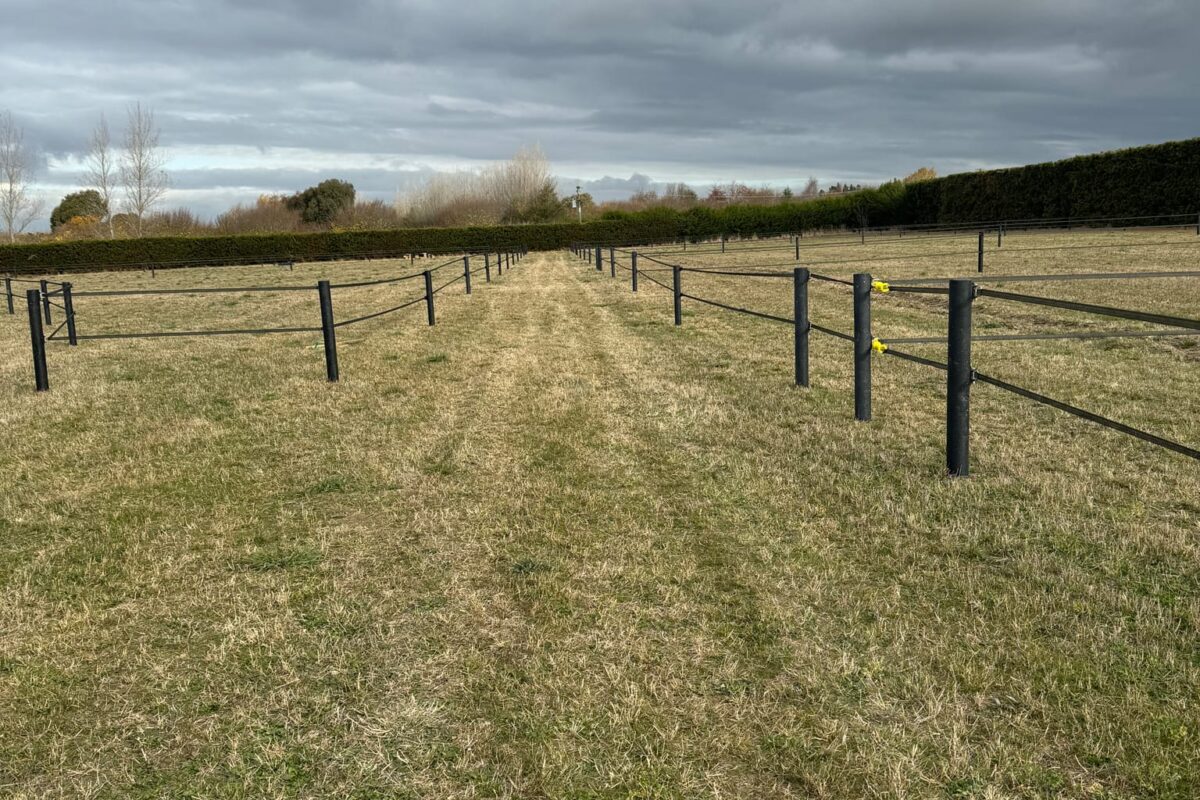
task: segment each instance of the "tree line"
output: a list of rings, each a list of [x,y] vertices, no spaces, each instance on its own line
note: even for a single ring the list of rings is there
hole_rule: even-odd
[[[405,228],[547,223],[608,218],[615,214],[661,208],[679,211],[735,205],[768,205],[849,195],[863,191],[865,186],[839,182],[824,188],[812,177],[797,194],[790,188],[753,187],[736,181],[713,186],[704,197],[685,183],[667,184],[663,190],[637,191],[627,200],[596,203],[587,192],[559,197],[551,165],[539,146],[522,148],[510,159],[479,170],[435,174],[390,204],[379,200],[359,201],[352,183],[334,177],[292,194],[264,194],[250,204],[238,204],[208,223],[185,209],[159,210],[170,185],[160,131],[153,111],[138,102],[126,108],[126,127],[116,142],[102,114],[91,134],[84,160],[83,189],[67,194],[50,213],[51,238],[60,241],[153,236],[386,230]],[[33,190],[34,157],[10,111],[0,112],[0,219],[9,243],[41,217],[45,206]],[[925,166],[904,180],[913,183],[937,176]]]
[[[136,235],[141,235],[147,214],[160,202],[169,185],[159,131],[152,110],[138,102],[128,107],[126,128],[119,146],[114,144],[106,118],[102,115],[92,133],[85,161],[87,189],[68,195],[51,213],[52,228],[68,224],[76,220],[88,220],[87,224],[105,226],[109,236],[114,236],[119,222],[129,226]],[[44,202],[33,193],[34,153],[26,144],[24,130],[17,124],[10,111],[0,112],[0,220],[10,243],[43,214]],[[118,200],[122,211],[115,214]]]

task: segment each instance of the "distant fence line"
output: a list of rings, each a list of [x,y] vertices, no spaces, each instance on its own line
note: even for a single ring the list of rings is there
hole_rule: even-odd
[[[870,421],[872,404],[871,359],[874,352],[946,372],[946,472],[958,478],[969,474],[970,385],[979,381],[1199,461],[1199,450],[977,371],[971,361],[972,342],[1171,337],[1200,335],[1200,320],[992,289],[985,284],[1030,280],[1084,281],[1176,277],[1200,277],[1200,270],[1046,275],[1001,275],[975,278],[925,278],[883,282],[862,271],[848,280],[811,271],[808,266],[791,265],[790,271],[774,271],[765,266],[759,270],[706,268],[671,263],[636,250],[587,243],[569,248],[580,260],[602,273],[607,259],[610,277],[616,278],[618,269],[629,273],[631,292],[639,292],[640,281],[647,281],[671,293],[674,325],[682,325],[682,306],[684,299],[728,311],[792,326],[795,386],[809,387],[809,337],[812,330],[853,344],[855,420]],[[972,329],[972,307],[978,298],[1050,307],[1101,316],[1167,326],[1159,330],[1131,330],[975,335]],[[871,327],[872,295],[890,293],[945,295],[947,299],[947,335],[939,337],[877,338]],[[683,274],[692,273],[754,279],[782,279],[792,281],[793,316],[785,317],[721,302],[683,291]],[[853,331],[844,333],[815,323],[810,319],[809,284],[815,280],[846,286],[852,290]],[[895,345],[945,343],[948,358],[943,362],[898,350]],[[671,272],[669,285],[653,275]],[[646,269],[639,261],[657,265]],[[977,268],[983,273],[982,257]]]
[[[472,294],[472,277],[482,272],[487,283],[491,283],[493,263],[498,277],[525,257],[524,249],[483,254],[483,265],[472,269],[470,254],[454,258],[421,272],[370,280],[339,283],[321,280],[315,285],[303,285],[75,291],[70,282],[30,281],[14,278],[5,278],[8,314],[15,314],[12,283],[38,284],[25,292],[31,342],[35,390],[41,392],[49,390],[46,342],[64,342],[72,348],[83,341],[304,333],[322,333],[327,380],[338,381],[340,376],[337,352],[336,331],[340,328],[379,318],[424,303],[428,326],[436,325],[435,296],[462,281],[467,295]],[[186,330],[159,330],[120,332],[81,333],[74,302],[80,298],[148,297],[182,295],[307,292],[316,291],[320,316],[320,325]],[[338,321],[334,316],[333,290],[380,286],[416,281],[423,281],[421,293],[401,304]],[[434,274],[461,264],[456,276],[435,285]],[[61,309],[63,320],[48,335],[45,331],[53,322],[53,308]]]

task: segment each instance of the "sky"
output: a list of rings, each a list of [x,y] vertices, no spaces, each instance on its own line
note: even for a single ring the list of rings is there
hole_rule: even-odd
[[[39,190],[51,206],[82,183],[82,160],[91,130],[102,113],[119,138],[129,103],[142,102],[157,114],[172,185],[163,207],[189,207],[204,218],[264,193],[291,193],[331,176],[353,181],[362,197],[389,199],[436,171],[470,169],[510,157],[522,146],[540,144],[566,189],[580,182],[599,199],[617,199],[638,188],[673,181],[802,187],[810,175],[821,181],[880,182],[931,164],[941,174],[1051,160],[1078,154],[1200,135],[1199,0],[789,0],[661,0],[437,2],[422,0],[75,0],[2,0],[4,25],[0,50],[0,110],[11,111],[39,156]]]

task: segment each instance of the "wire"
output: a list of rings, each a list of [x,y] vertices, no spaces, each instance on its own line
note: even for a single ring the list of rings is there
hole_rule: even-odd
[[[1039,403],[1050,406],[1070,414],[1093,422],[1110,429],[1118,431],[1194,459],[1200,460],[1200,451],[1187,446],[1130,426],[1027,389],[981,373],[975,372],[973,376],[976,381],[989,384]]]
[[[810,278],[815,280],[841,284],[846,285],[853,286],[853,282],[844,279],[832,277],[816,273],[810,273]]]
[[[1011,341],[1094,340],[1114,338],[1143,338],[1166,337],[1195,336],[1200,335],[1200,331],[1186,330],[1146,331],[1120,330],[1121,331],[1074,332],[1035,334],[994,334],[972,335],[972,341]],[[903,337],[883,340],[888,344],[941,344],[947,341],[945,337]]]
[[[684,272],[707,274],[708,275],[742,277],[792,278],[794,273],[772,272],[733,271],[688,267],[680,267],[679,269]]]
[[[930,367],[944,371],[948,371],[948,365],[944,363],[900,351],[895,350],[889,346],[882,351],[886,355],[891,355],[904,360]],[[891,345],[890,340],[886,344]]]
[[[373,280],[338,284],[330,284],[330,289],[352,288],[395,283],[421,278],[423,273],[419,272],[410,275]]]
[[[335,323],[334,328],[342,327],[365,321],[401,310],[426,300],[425,296],[423,295],[410,301],[395,307],[386,310],[365,315],[355,318]]]
[[[673,287],[668,286],[647,274],[644,274],[639,268],[639,279],[643,278],[673,293],[674,291]]]
[[[836,330],[824,327],[815,323],[810,323],[811,329],[833,337],[848,341],[854,341],[854,336],[837,331]]]
[[[988,289],[980,289],[978,295],[1037,305],[1042,305],[1087,313],[1200,330],[1200,320],[1156,314],[1103,306]]]
[[[458,275],[457,277],[444,283],[433,290],[432,294],[436,295],[446,288],[464,279],[463,275]]]
[[[1067,282],[1086,280],[1192,277],[1200,276],[1200,270],[1181,270],[1177,271],[1163,271],[1107,273],[1041,274],[1019,275],[1021,274],[973,276],[969,278],[977,283],[1027,282],[1044,281]],[[888,281],[895,291],[898,286],[915,286],[947,282],[953,278],[947,277],[917,278]]]
[[[302,286],[289,285],[274,287],[224,287],[202,288],[118,290],[90,291],[72,291],[73,297],[103,297],[196,294],[241,293],[286,291],[314,291],[316,286]]]
[[[286,327],[284,328],[258,329],[234,329],[187,331],[121,333],[78,335],[77,340],[155,338],[184,337],[214,336],[221,335],[246,335],[313,332],[322,332],[322,327]]]
[[[795,320],[768,314],[749,309],[728,305],[715,301],[680,292],[680,297],[689,299],[723,309],[740,313],[765,319],[795,325]]]

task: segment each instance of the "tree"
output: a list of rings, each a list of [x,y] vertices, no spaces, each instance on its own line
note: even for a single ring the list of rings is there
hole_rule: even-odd
[[[596,207],[596,203],[592,195],[586,192],[582,192],[577,195],[572,195],[562,198],[560,202],[560,215],[572,221],[581,216],[586,218],[594,214]],[[578,213],[577,209],[582,209],[582,214]]]
[[[561,209],[561,203],[554,185],[552,181],[546,181],[538,191],[514,207],[502,218],[502,222],[509,223],[530,223],[549,222],[558,217]]]
[[[919,167],[918,169],[903,179],[905,184],[912,184],[937,178],[936,170],[932,167]]]
[[[663,201],[669,207],[681,210],[694,206],[698,201],[698,195],[692,188],[685,183],[670,183],[665,186],[663,194]]]
[[[786,200],[791,200],[794,195],[793,191],[790,186],[783,188],[781,196]]]
[[[0,114],[0,219],[4,224],[9,242],[15,241],[17,234],[22,232],[42,213],[43,205],[40,200],[31,196],[29,191],[33,173],[32,156],[24,144],[24,130],[17,126],[10,112],[6,111]]]
[[[91,189],[66,195],[52,212],[50,217],[51,231],[56,230],[61,226],[75,218],[91,218],[98,222],[104,220],[108,213],[108,206],[104,199],[97,190]]]
[[[124,188],[126,209],[136,220],[136,231],[138,236],[142,236],[144,215],[164,196],[169,184],[165,168],[165,156],[159,145],[160,133],[156,125],[153,112],[149,109],[143,108],[139,102],[128,108],[128,126],[125,137],[125,151],[122,155],[120,166],[120,179]]]
[[[302,221],[306,223],[326,225],[330,224],[339,213],[345,209],[353,207],[355,200],[355,188],[351,183],[335,179],[328,179],[288,198],[286,205],[288,209],[300,212]]]
[[[810,177],[800,195],[801,198],[810,199],[819,196],[820,192],[819,183],[815,177]]]
[[[105,118],[102,114],[99,122],[93,131],[88,154],[86,159],[88,184],[95,189],[102,199],[105,211],[102,221],[107,223],[110,239],[116,234],[112,220],[113,198],[117,182],[117,167],[112,150],[109,129]]]

